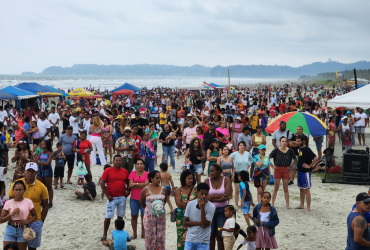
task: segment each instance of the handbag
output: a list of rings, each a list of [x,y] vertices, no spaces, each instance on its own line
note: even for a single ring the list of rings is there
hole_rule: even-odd
[[[170,220],[172,222],[176,222],[176,218],[178,213],[179,208],[176,208],[171,211]],[[194,184],[191,188],[187,198],[187,200],[189,200],[191,193],[194,187]]]
[[[28,241],[32,240],[36,238],[36,234],[32,228],[28,227],[25,225],[22,226],[24,230],[23,231],[23,238]],[[13,200],[13,205],[15,209],[17,208],[16,204],[13,198],[12,202]],[[20,214],[21,213],[17,213],[20,219],[22,220],[22,218]]]

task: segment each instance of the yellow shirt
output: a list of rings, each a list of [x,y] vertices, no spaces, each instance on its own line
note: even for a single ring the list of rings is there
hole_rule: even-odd
[[[10,141],[11,135],[7,133],[6,136],[6,143],[10,143]]]
[[[256,126],[257,126],[259,122],[259,118],[256,114],[256,116],[251,115],[249,119],[250,119],[250,122],[253,130],[256,130]]]
[[[108,106],[112,105],[111,104],[109,100],[106,101]]]
[[[24,179],[26,178],[22,178],[18,180],[22,180],[26,186],[26,190],[24,194],[24,198],[28,198],[32,201],[37,214],[37,219],[34,221],[38,221],[41,220],[41,204],[42,200],[48,199],[49,197],[47,189],[44,184],[39,181],[36,178],[34,183],[32,184],[28,184]],[[14,183],[13,183],[9,191],[9,196],[14,197],[14,193],[13,190]],[[29,214],[28,219],[32,218],[32,214]]]
[[[159,115],[159,124],[162,125],[167,123],[167,119],[166,114],[161,112]],[[165,120],[162,120],[162,118],[165,118]]]

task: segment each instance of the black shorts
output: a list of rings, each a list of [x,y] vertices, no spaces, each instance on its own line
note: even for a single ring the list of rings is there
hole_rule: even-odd
[[[55,167],[54,172],[54,178],[59,178],[57,177],[63,178],[64,176],[64,172],[65,168],[63,167]]]
[[[65,155],[66,158],[65,163],[68,163],[68,169],[71,169],[71,171],[74,167],[75,156],[74,154],[72,155]]]
[[[59,127],[56,127],[53,131],[51,128],[51,132],[49,133],[51,133],[51,137],[55,137],[54,136],[59,138]]]
[[[211,102],[211,103],[214,107],[215,103],[215,102]]]
[[[235,184],[240,183],[239,179],[238,178],[238,172],[235,172],[234,177],[234,183],[237,183]]]
[[[39,145],[39,138],[35,139],[33,139],[33,144],[38,145]]]

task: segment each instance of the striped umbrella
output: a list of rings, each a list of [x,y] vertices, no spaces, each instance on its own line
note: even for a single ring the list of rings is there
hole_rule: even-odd
[[[290,112],[278,117],[274,120],[269,123],[266,128],[266,132],[271,133],[279,129],[281,120],[287,123],[287,128],[294,133],[299,125],[303,128],[303,133],[310,135],[314,137],[319,136],[326,135],[327,131],[327,126],[319,119],[315,116],[311,114],[307,113],[295,112]]]

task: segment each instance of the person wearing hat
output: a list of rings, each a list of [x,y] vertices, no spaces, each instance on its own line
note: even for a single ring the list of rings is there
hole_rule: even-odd
[[[23,196],[23,197],[31,200],[37,215],[37,219],[29,224],[29,227],[33,229],[36,234],[36,238],[32,240],[28,241],[28,249],[33,250],[41,246],[41,238],[43,226],[45,220],[49,209],[48,203],[49,195],[46,186],[35,178],[38,172],[38,165],[34,162],[28,162],[25,167],[25,177],[18,180],[23,181],[26,187],[26,191]],[[14,182],[11,187],[8,193],[9,195],[9,199],[13,199],[15,196],[14,190],[14,186],[16,182]],[[30,214],[27,219],[29,219],[33,216]]]
[[[118,139],[115,146],[117,153],[121,155],[122,159],[122,168],[126,169],[129,173],[133,170],[134,162],[133,152],[137,149],[135,148],[137,148],[135,139],[131,137],[131,128],[129,127],[125,127],[124,132],[124,136]]]
[[[140,112],[136,111],[138,112],[135,112],[135,118],[131,120],[131,125],[137,124],[138,130],[137,134],[141,137],[143,136],[144,129],[145,130],[148,126],[149,124],[147,119],[141,117]]]
[[[186,116],[186,120],[181,124],[181,131],[184,131],[188,126],[189,128],[189,121],[191,121],[193,117],[194,116],[190,113],[189,112]]]
[[[370,233],[369,226],[364,216],[364,215],[370,211],[370,194],[363,192],[356,195],[356,207],[349,214],[347,218],[347,229],[348,233],[347,240],[347,245],[346,250],[359,249],[370,249]]]
[[[350,138],[354,135],[350,132],[352,132],[352,124],[348,122],[348,118],[345,114],[341,119],[342,123],[339,125],[338,130],[342,132],[342,150],[345,150],[345,144],[346,140],[345,139],[346,135],[346,131],[348,130],[350,143],[349,145],[351,145],[351,143],[352,139]]]

